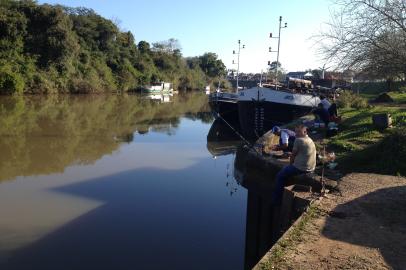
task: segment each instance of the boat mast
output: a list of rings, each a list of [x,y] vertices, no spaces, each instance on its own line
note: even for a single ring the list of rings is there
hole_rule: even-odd
[[[233,54],[237,54],[237,71],[236,88],[236,93],[238,93],[239,85],[239,73],[240,59],[241,43],[240,39],[239,41],[238,39],[238,53],[235,52],[235,50],[233,50]],[[242,45],[242,49],[246,48],[245,47],[245,45]],[[233,63],[234,65],[234,61],[233,59]]]
[[[281,29],[283,28],[287,28],[287,24],[286,21],[283,27],[282,26],[282,16],[280,16],[279,19],[279,32],[277,37],[272,37],[272,33],[270,34],[270,38],[277,38],[278,40],[277,55],[277,59],[275,71],[276,87],[277,90],[278,88],[278,71],[279,61],[280,45]],[[272,48],[270,48],[269,52],[275,52],[270,49]]]
[[[261,68],[260,82],[259,86],[262,87],[262,79],[263,71]]]

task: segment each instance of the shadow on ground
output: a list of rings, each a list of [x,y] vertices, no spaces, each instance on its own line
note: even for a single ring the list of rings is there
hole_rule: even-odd
[[[406,186],[381,189],[336,207],[330,214],[323,229],[322,234],[328,238],[361,246],[378,249],[389,266],[395,269],[406,269]]]

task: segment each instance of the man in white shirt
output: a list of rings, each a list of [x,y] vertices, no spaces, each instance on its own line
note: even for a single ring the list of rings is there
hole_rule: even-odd
[[[333,122],[337,117],[338,119],[338,114],[337,107],[335,103],[331,104],[325,96],[321,95],[320,98],[320,102],[323,106],[323,108],[327,110]]]
[[[324,109],[329,110],[329,109],[331,105],[331,104],[327,99],[325,96],[321,95],[320,98],[320,102],[323,106]]]
[[[272,133],[279,136],[280,137],[279,144],[274,146],[273,146],[272,150],[276,151],[291,152],[293,148],[294,142],[296,138],[295,132],[291,130],[287,129],[282,129],[278,126],[274,126],[272,129]]]

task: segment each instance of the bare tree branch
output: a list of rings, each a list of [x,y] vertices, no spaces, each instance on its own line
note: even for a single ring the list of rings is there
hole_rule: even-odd
[[[335,0],[337,10],[331,13],[331,20],[326,25],[327,29],[320,33],[318,36],[314,37],[319,46],[319,53],[324,56],[325,61],[333,62],[338,69],[351,69],[360,71],[373,73],[378,77],[397,77],[404,78],[406,71],[406,0]]]

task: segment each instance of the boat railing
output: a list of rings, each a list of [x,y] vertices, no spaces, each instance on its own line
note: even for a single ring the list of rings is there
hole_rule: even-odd
[[[326,96],[337,94],[338,90],[334,88],[332,88],[317,86],[312,85],[307,87],[288,87],[287,85],[283,84],[277,84],[274,83],[270,84],[262,84],[261,88],[262,87],[271,89],[275,91],[279,91],[288,93],[293,94],[307,94],[315,96],[325,95]]]

